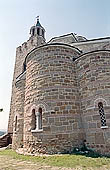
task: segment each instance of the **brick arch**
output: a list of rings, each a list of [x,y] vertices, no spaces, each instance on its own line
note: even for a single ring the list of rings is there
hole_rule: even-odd
[[[39,102],[35,104],[33,104],[31,105],[29,111],[30,114],[28,115],[31,116],[32,114],[32,110],[35,109],[35,112],[38,112],[39,108],[42,108],[42,114],[45,112],[47,112],[51,110],[53,110],[44,102]]]
[[[47,112],[51,110],[52,110],[50,106],[45,102],[38,101],[36,104],[36,105],[37,112],[40,107],[42,108],[42,113]]]
[[[103,106],[107,106],[108,105],[106,100],[103,98],[97,98],[94,102],[94,107],[97,108],[98,108],[98,104],[99,102],[103,103]]]
[[[38,104],[36,107],[38,113],[39,108],[42,108],[42,112],[43,114],[46,110],[46,105],[45,105],[41,103],[42,104]]]

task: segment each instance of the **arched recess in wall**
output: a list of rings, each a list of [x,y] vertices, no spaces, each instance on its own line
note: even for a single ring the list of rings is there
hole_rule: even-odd
[[[98,108],[98,110],[100,117],[101,123],[101,127],[106,127],[107,126],[106,121],[106,117],[104,107],[108,106],[107,105],[107,101],[103,98],[99,98],[95,100],[94,104],[95,108]]]
[[[32,117],[31,121],[32,119],[31,124],[31,132],[33,132],[37,131],[42,130],[42,128],[43,122],[42,124],[43,120],[42,122],[43,113],[47,112],[46,111],[46,109],[45,105],[41,104],[39,104],[36,106],[34,105],[31,110],[31,119]]]
[[[36,114],[36,129],[38,130],[42,129],[42,109],[43,108],[39,107],[38,112]]]
[[[102,102],[99,102],[98,105],[99,112],[101,121],[101,126],[106,126],[106,119],[104,111],[103,104]]]
[[[104,98],[101,97],[97,98],[94,102],[94,108],[98,108],[98,103],[101,102],[103,103],[103,107],[104,107],[108,106],[107,102]]]
[[[36,113],[35,109],[32,109],[32,117],[31,126],[31,130],[35,130],[36,128],[36,115],[35,111]]]
[[[26,61],[24,61],[22,71],[23,72],[27,71],[26,70]]]

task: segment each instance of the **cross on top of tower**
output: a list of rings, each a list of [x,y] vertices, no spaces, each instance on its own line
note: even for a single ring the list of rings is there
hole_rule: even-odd
[[[36,26],[40,26],[41,28],[41,25],[39,21],[39,16],[35,17],[37,18],[37,21]]]
[[[39,16],[35,17],[37,18],[37,22],[39,22]]]

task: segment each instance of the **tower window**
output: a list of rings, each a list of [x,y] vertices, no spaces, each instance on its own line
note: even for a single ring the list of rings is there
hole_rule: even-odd
[[[31,127],[32,132],[33,132],[37,131],[42,130],[42,108],[39,108],[37,113],[36,111],[35,113],[35,109],[32,110],[32,129]]]
[[[26,70],[26,63],[23,63],[23,72],[27,71]]]
[[[37,28],[37,34],[40,35],[40,30],[41,29]]]
[[[15,131],[17,131],[17,115],[15,118]]]
[[[44,30],[42,30],[42,35],[44,38]]]
[[[104,111],[103,104],[104,103],[100,102],[98,104],[99,112],[101,120],[101,126],[106,126],[106,120]]]
[[[32,36],[36,35],[35,34],[35,29],[32,29]]]
[[[38,112],[36,114],[36,130],[38,130],[42,129],[42,108],[39,108]]]
[[[33,109],[32,112],[32,130],[35,130],[36,128],[36,120],[35,109]]]

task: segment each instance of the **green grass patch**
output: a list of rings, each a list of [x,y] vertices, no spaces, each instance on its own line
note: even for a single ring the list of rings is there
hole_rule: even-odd
[[[84,169],[89,168],[90,168],[90,167],[94,169],[106,165],[107,168],[110,169],[110,158],[103,157],[95,158],[87,157],[83,155],[76,155],[72,154],[72,155],[67,154],[59,155],[43,156],[27,156],[18,154],[14,151],[10,150],[3,150],[5,151],[0,151],[0,155],[19,160],[26,161],[30,161],[36,163],[38,162],[42,164],[46,164],[52,166],[64,167],[73,168],[78,166],[84,168]]]

